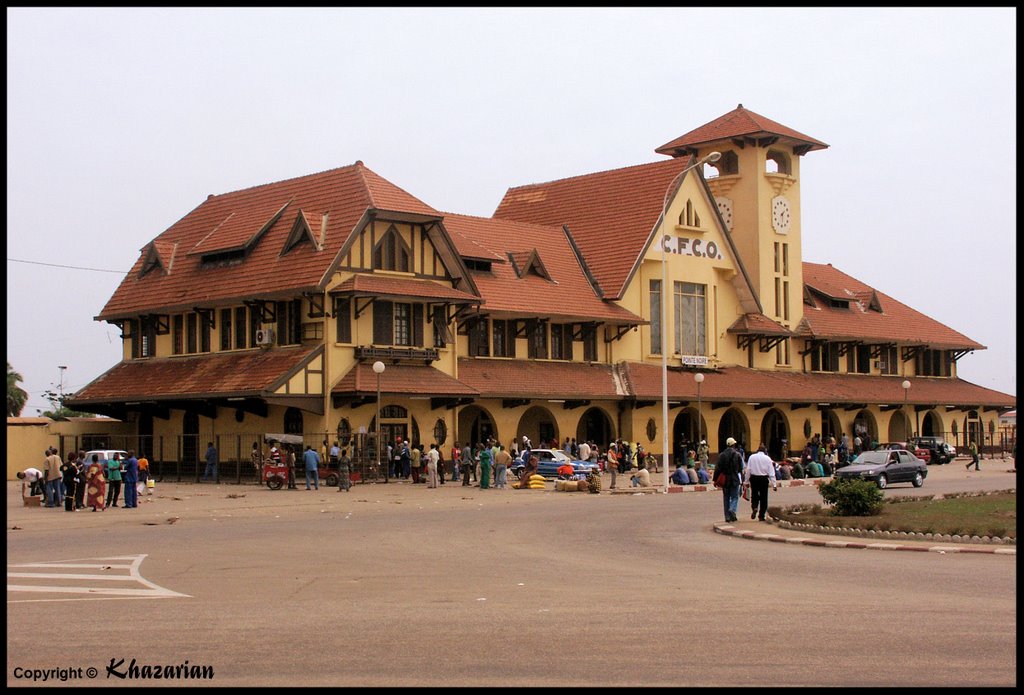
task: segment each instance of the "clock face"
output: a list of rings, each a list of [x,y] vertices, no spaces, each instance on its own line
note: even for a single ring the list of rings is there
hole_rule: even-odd
[[[724,221],[727,227],[731,231],[733,228],[733,204],[730,198],[724,197],[720,197],[716,199],[717,206]]]
[[[791,214],[788,200],[782,196],[776,196],[772,201],[772,224],[775,231],[781,234],[785,234],[789,232],[791,221]]]

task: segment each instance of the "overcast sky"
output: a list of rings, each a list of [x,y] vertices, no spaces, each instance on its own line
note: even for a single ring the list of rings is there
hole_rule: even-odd
[[[801,181],[804,261],[830,264],[988,347],[960,360],[960,378],[1007,393],[1016,394],[1016,8],[622,9],[68,9],[7,8],[7,353],[30,396],[24,416],[50,407],[42,393],[59,385],[73,393],[117,363],[121,356],[118,328],[94,320],[143,247],[208,196],[364,161],[369,168],[439,210],[490,217],[508,187],[661,160],[653,149],[742,105],[831,146],[802,158]]]

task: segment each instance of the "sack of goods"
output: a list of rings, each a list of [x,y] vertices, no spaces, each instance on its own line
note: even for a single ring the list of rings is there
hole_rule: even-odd
[[[148,478],[146,482],[146,487],[149,489],[154,489],[155,487],[155,482],[152,478]]]
[[[544,477],[538,474],[535,474],[530,476],[528,485],[529,489],[546,489],[546,481]]]

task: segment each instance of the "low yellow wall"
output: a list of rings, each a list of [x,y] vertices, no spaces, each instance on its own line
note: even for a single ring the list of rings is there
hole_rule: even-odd
[[[35,417],[31,418],[7,418],[7,444],[6,475],[8,480],[16,480],[16,472],[32,467],[41,469],[45,458],[44,452],[50,446],[56,447],[66,457],[67,452],[62,449],[62,439],[65,448],[69,449],[74,446],[74,437],[86,434],[128,434],[134,431],[134,425],[117,420],[108,419],[86,418],[67,421],[53,421],[48,418]]]

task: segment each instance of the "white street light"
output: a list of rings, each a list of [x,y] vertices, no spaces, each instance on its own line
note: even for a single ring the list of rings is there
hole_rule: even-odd
[[[906,414],[907,406],[907,398],[909,390],[911,386],[911,382],[905,379],[901,385],[904,390],[904,414]]]
[[[694,379],[696,383],[697,387],[698,411],[698,436],[697,440],[698,444],[702,441],[702,416],[701,393],[701,385],[705,379],[705,375],[699,372],[694,374]]]
[[[380,471],[381,465],[381,448],[382,444],[381,439],[381,387],[380,382],[381,374],[385,371],[386,367],[382,361],[377,361],[371,366],[376,375],[377,389],[377,407],[376,422],[377,426],[376,447],[377,470]],[[386,464],[384,465],[385,479],[385,483],[389,482],[388,468]]]
[[[715,162],[722,156],[719,152],[713,151],[697,161],[685,167],[670,183],[665,194],[660,222],[661,236],[661,254],[662,276],[660,299],[661,303],[661,328],[660,332],[662,372],[663,465],[665,480],[665,493],[668,492],[670,480],[669,471],[669,433],[668,410],[668,366],[667,361],[668,337],[667,297],[672,296],[668,289],[666,244],[667,230],[667,208],[671,198],[675,192],[677,184],[687,172],[709,162]]]

